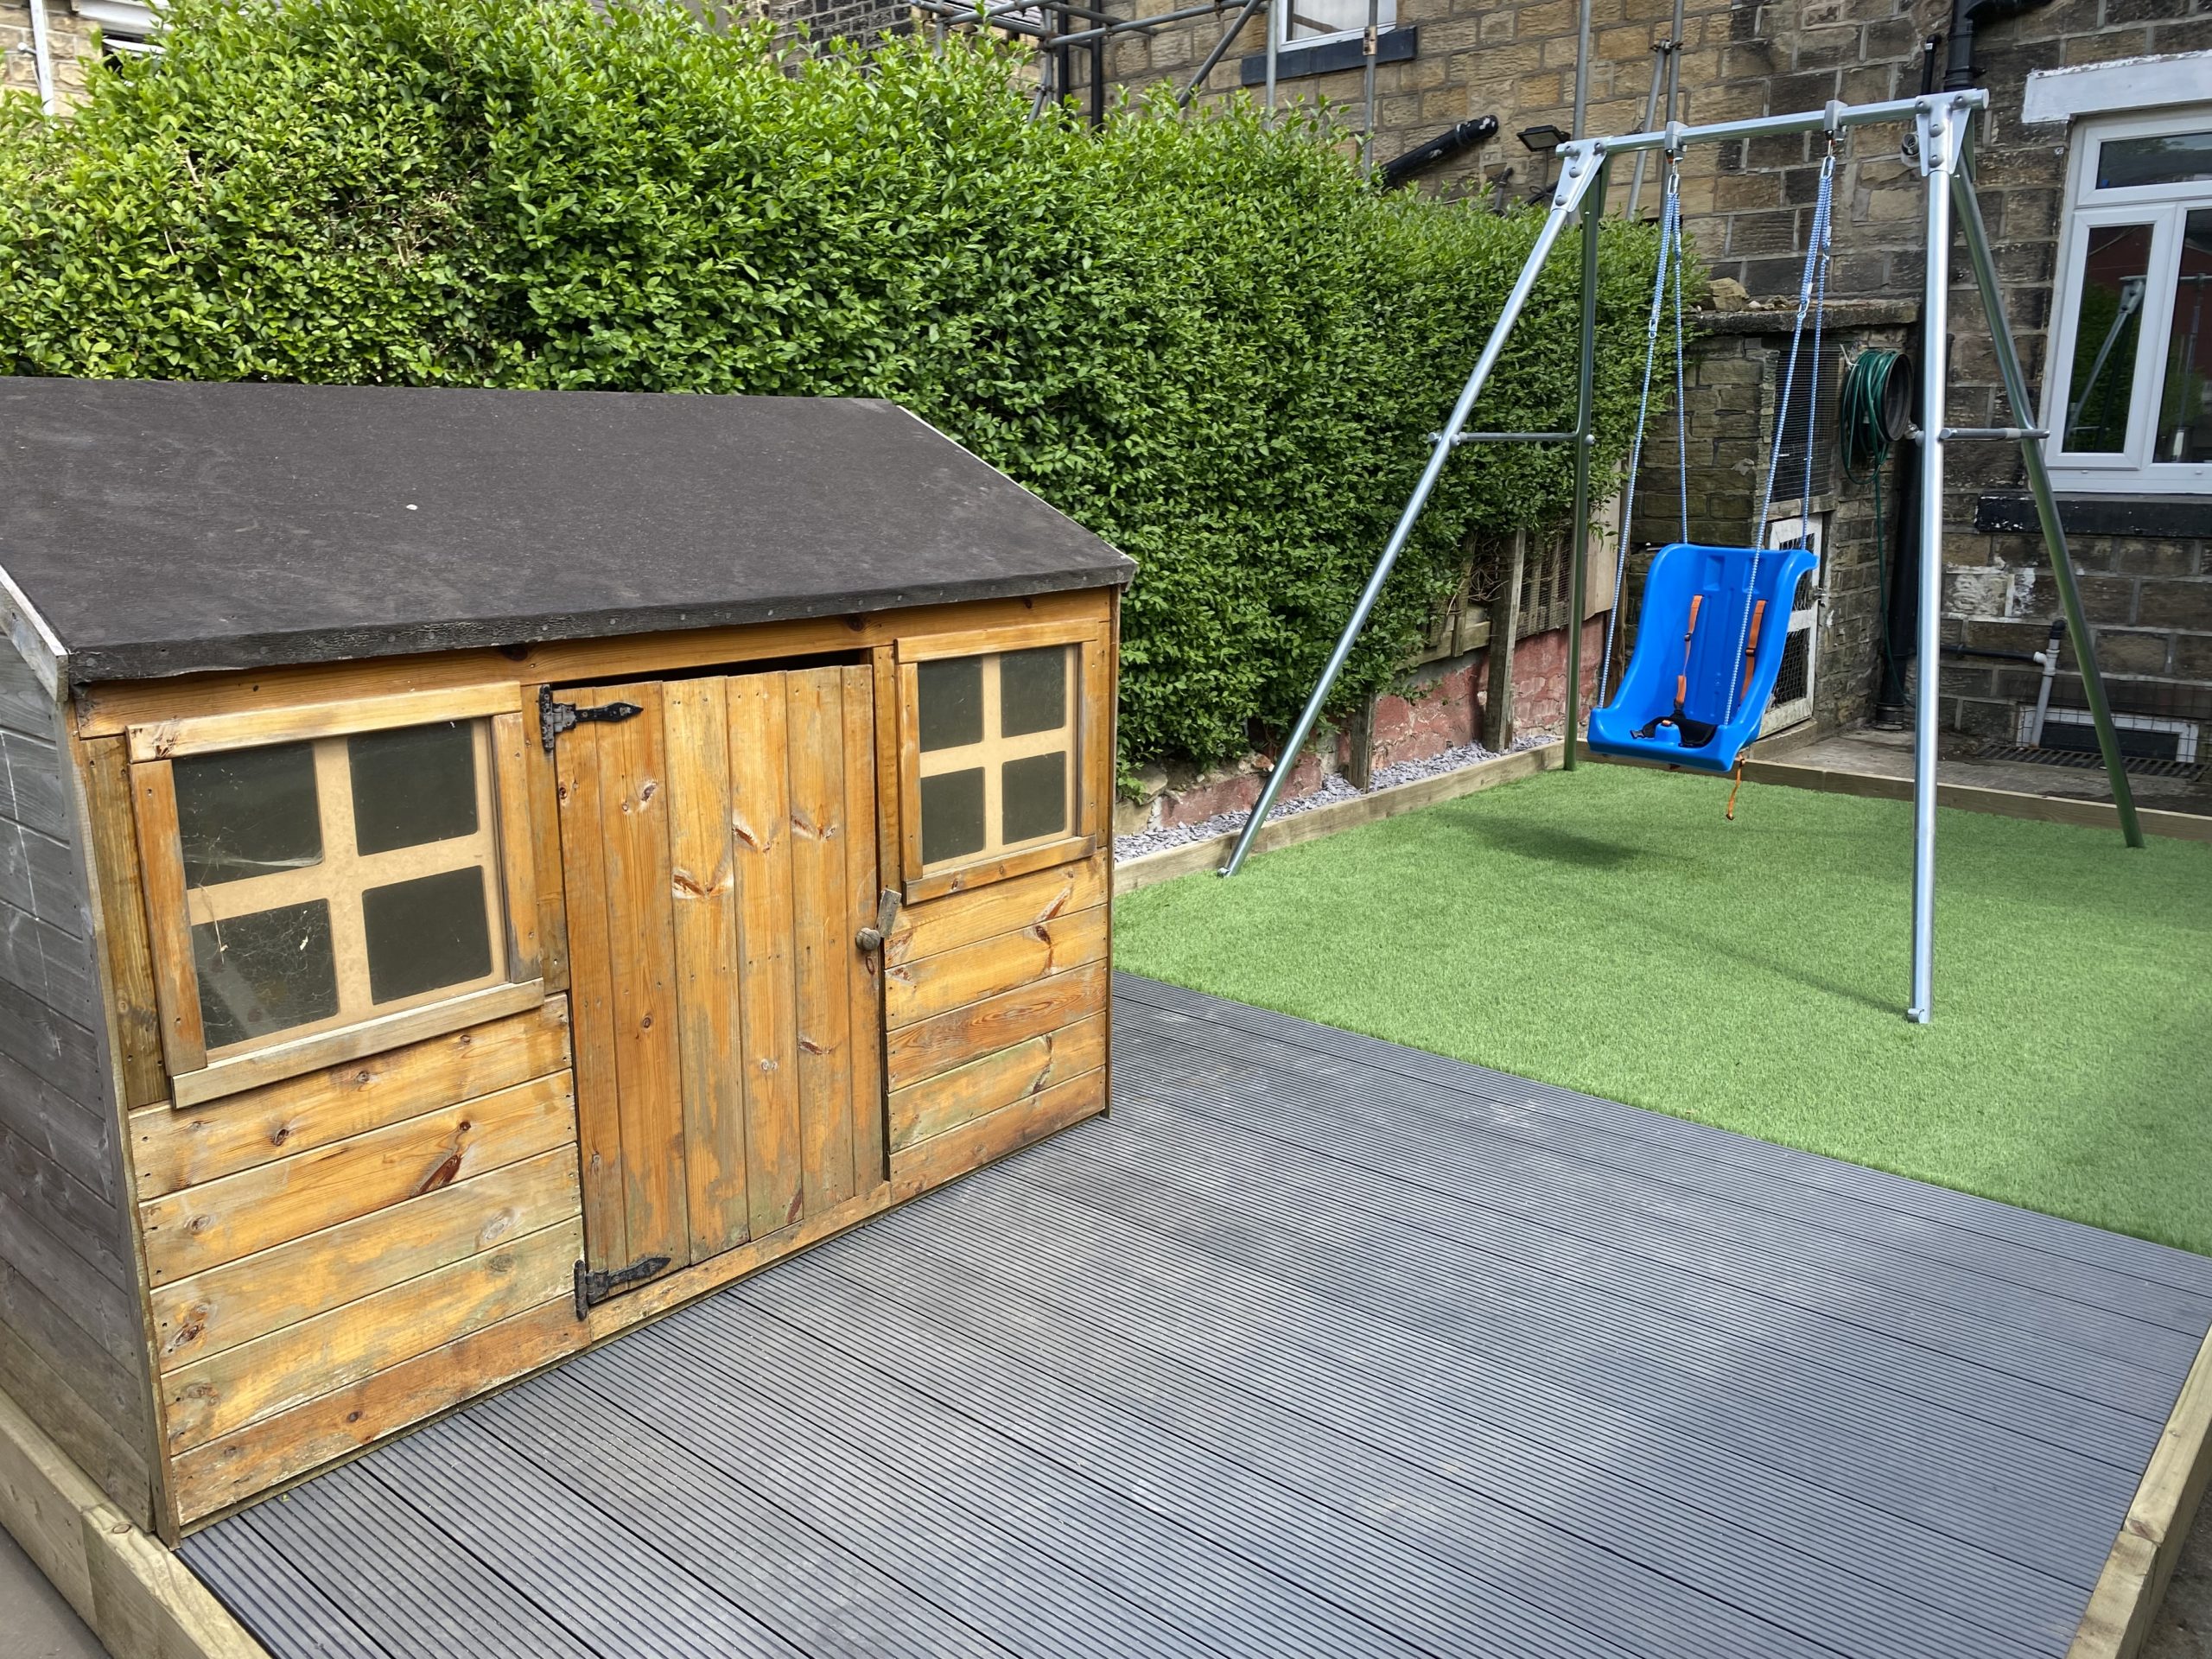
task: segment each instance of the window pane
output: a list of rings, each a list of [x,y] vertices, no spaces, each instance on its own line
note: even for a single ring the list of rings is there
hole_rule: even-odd
[[[372,1002],[383,1003],[486,977],[493,969],[482,870],[473,867],[365,889],[361,898]]]
[[[1001,734],[1006,737],[1058,729],[1067,723],[1066,685],[1071,647],[1056,646],[1005,654],[1001,659]]]
[[[920,782],[922,859],[925,865],[980,851],[985,846],[984,772],[980,767],[921,779]]]
[[[1370,18],[1368,0],[1294,0],[1288,12],[1286,38],[1291,41],[1337,34],[1363,32]],[[1377,9],[1378,27],[1392,27],[1395,16],[1395,0],[1383,0]]]
[[[2101,189],[2189,182],[2212,179],[2212,129],[2200,131],[2105,141],[2099,148],[2097,188]]]
[[[2202,463],[2212,460],[2212,306],[2208,306],[2208,289],[2212,289],[2212,208],[2189,212],[2185,220],[2161,397],[2154,461]]]
[[[296,743],[188,758],[174,762],[173,773],[187,885],[204,887],[317,864],[323,855],[312,746]]]
[[[329,911],[325,900],[317,899],[194,925],[192,938],[206,1041],[210,1049],[331,1018],[339,1009]]]
[[[2092,228],[2089,241],[2077,303],[2073,360],[2062,448],[2071,452],[2117,453],[2125,448],[2132,405],[2136,352],[2153,230],[2148,224]]]
[[[979,657],[925,662],[918,666],[919,747],[925,752],[979,742],[983,735],[982,676],[982,664]]]
[[[470,723],[451,722],[356,735],[348,740],[357,851],[367,855],[473,835],[479,829],[475,741]]]
[[[1063,750],[1007,762],[1001,771],[1002,839],[1009,844],[1067,831],[1067,755]]]

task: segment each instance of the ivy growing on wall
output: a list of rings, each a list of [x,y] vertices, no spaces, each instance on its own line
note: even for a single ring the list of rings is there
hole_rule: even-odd
[[[104,71],[73,119],[48,124],[24,99],[0,111],[0,365],[16,373],[865,396],[898,399],[1140,561],[1125,615],[1122,759],[1229,757],[1293,716],[1359,589],[1535,233],[1538,219],[1370,190],[1326,117],[1264,121],[1241,101],[1190,115],[1133,105],[1096,134],[1070,114],[1035,118],[1007,48],[890,42],[869,56],[782,52],[764,31],[715,29],[677,5],[559,0],[174,0],[160,56]],[[1466,531],[1558,523],[1568,502],[1566,457],[1522,445],[1457,456],[1347,678],[1347,696],[1383,683],[1454,572]],[[1482,426],[1554,429],[1572,410],[1578,321],[1573,238],[1548,269],[1481,410]],[[1605,467],[1625,451],[1654,245],[1649,232],[1616,226],[1604,243],[1599,387]]]

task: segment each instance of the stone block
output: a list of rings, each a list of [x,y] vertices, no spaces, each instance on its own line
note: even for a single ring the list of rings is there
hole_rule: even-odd
[[[2132,28],[2070,36],[2063,42],[2063,60],[2065,67],[2112,61],[2120,59],[2149,54],[2151,50],[2150,30],[2141,28]]]
[[[2138,582],[2132,578],[2084,574],[2076,579],[2085,614],[2093,624],[2133,625],[2138,620]]]
[[[2192,632],[2212,632],[2212,578],[2178,579],[2153,577],[2142,580],[2138,598],[2137,620],[2144,625]]]

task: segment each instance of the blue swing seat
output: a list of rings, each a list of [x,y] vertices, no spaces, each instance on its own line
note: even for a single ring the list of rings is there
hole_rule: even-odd
[[[1658,550],[1645,581],[1634,652],[1614,698],[1589,716],[1586,745],[1596,753],[1719,773],[1731,771],[1742,747],[1755,738],[1777,678],[1787,639],[1789,612],[1800,580],[1816,568],[1817,556],[1807,549],[1760,550],[1676,543]],[[1680,713],[1690,721],[1716,728],[1709,740],[1691,747],[1678,726],[1653,724],[1676,713],[1680,688]],[[1747,590],[1750,610],[1764,605],[1756,642],[1745,648]],[[1747,684],[1739,651],[1751,658]]]

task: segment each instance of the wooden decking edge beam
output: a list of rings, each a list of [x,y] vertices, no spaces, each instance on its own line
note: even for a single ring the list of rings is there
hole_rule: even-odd
[[[2110,804],[1946,782],[1938,784],[1938,802],[1941,806],[1998,816],[2119,831],[2118,810]],[[1783,761],[1752,759],[1744,764],[1744,777],[1750,781],[1882,799],[1910,800],[1911,779]],[[2139,807],[2139,817],[2145,832],[2170,838],[2212,842],[2212,817]]]
[[[10,1395],[0,1391],[0,1522],[116,1659],[269,1659],[264,1649],[168,1547],[135,1526],[52,1441]]]
[[[2068,1659],[2135,1659],[2147,1636],[2189,1535],[2212,1470],[2212,1333],[2209,1333],[2185,1380],[2106,1563],[2068,1654]]]
[[[1563,745],[1557,741],[1480,761],[1471,766],[1389,787],[1269,822],[1262,831],[1254,849],[1263,854],[1558,768],[1563,761]],[[1217,868],[1224,860],[1236,835],[1233,831],[1148,854],[1116,866],[1113,893],[1121,895],[1199,870]]]

